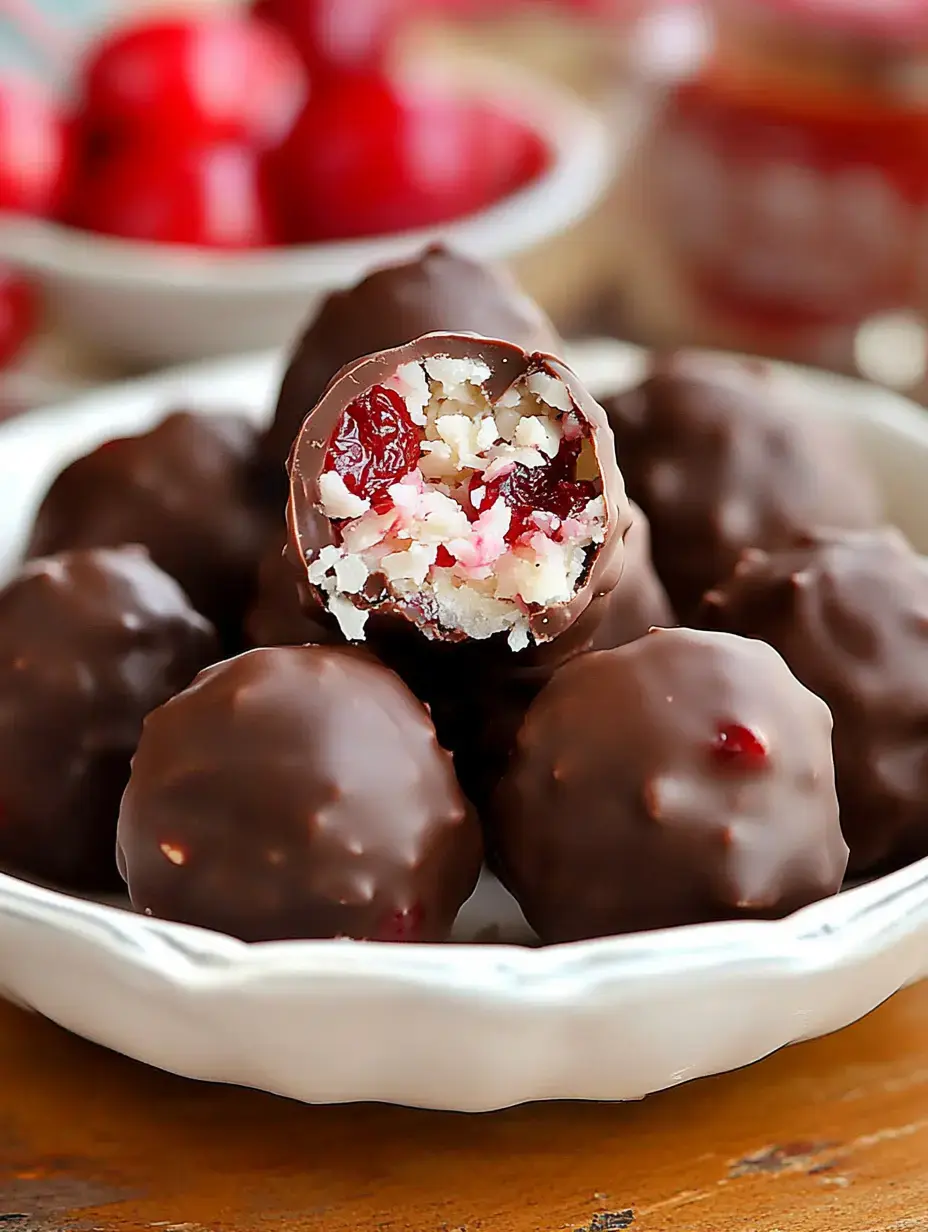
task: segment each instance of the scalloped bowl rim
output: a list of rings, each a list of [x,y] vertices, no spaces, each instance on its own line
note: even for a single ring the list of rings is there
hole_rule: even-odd
[[[524,1000],[574,1002],[578,996],[590,996],[598,984],[657,971],[666,977],[674,967],[692,974],[694,969],[731,970],[744,966],[832,968],[876,946],[906,923],[906,899],[923,903],[928,889],[928,858],[774,921],[723,921],[545,947],[487,944],[410,945],[329,940],[246,943],[215,932],[138,915],[122,909],[70,896],[0,873],[0,892],[4,913],[50,923],[65,916],[70,931],[117,955],[132,947],[140,964],[179,985],[249,982],[273,974],[308,979],[320,976],[351,981],[359,977],[421,985],[431,992],[461,990]]]
[[[468,93],[494,102],[523,121],[544,139],[550,156],[546,167],[530,182],[480,211],[433,226],[376,236],[238,252],[202,250],[191,246],[146,243],[106,236],[49,221],[0,213],[0,255],[35,273],[106,283],[167,286],[192,292],[242,294],[279,289],[323,287],[367,269],[419,251],[430,242],[442,241],[465,251],[473,249],[487,260],[523,251],[581,218],[608,187],[616,161],[616,135],[609,132],[604,117],[567,87],[537,74],[468,54]]]

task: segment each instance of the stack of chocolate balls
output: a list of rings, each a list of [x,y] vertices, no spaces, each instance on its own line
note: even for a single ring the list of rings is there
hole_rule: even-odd
[[[896,530],[884,528],[878,497],[845,432],[794,401],[762,366],[691,353],[660,361],[643,385],[599,405],[559,356],[563,346],[545,316],[498,272],[436,247],[330,298],[310,323],[289,364],[273,424],[260,435],[240,416],[171,415],[149,433],[105,445],[62,471],[40,509],[26,565],[0,594],[0,713],[8,735],[0,765],[0,862],[65,885],[106,886],[118,865],[137,910],[258,941],[291,937],[443,942],[486,861],[514,895],[543,943],[716,920],[774,918],[839,891],[847,868],[868,875],[928,853],[928,567]]]

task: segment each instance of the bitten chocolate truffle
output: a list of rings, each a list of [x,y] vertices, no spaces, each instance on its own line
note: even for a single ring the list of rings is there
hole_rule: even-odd
[[[642,506],[650,522],[654,563],[680,619],[689,621],[704,592],[731,572],[742,550],[749,547],[772,549],[788,546],[798,535],[818,527],[871,528],[881,522],[879,498],[846,433],[805,406],[794,403],[765,367],[706,354],[686,353],[669,358],[642,386],[605,403],[629,496]]]
[[[776,652],[762,643],[725,635],[678,629],[658,630],[621,649],[584,655],[561,668],[530,708],[518,736],[516,752],[493,801],[493,846],[500,873],[543,942],[560,942],[730,918],[777,917],[839,890],[848,854],[840,830],[831,751],[831,719],[826,705],[797,682]]]
[[[617,586],[625,563],[624,538],[632,519],[605,414],[568,368],[553,357],[471,335],[433,334],[400,348],[371,356],[343,370],[304,424],[291,455],[290,558],[302,568],[310,591],[335,617],[348,640],[364,640],[369,618],[387,617],[440,642],[496,642],[513,653],[563,635]]]
[[[211,928],[249,941],[337,937],[389,941],[445,941],[459,909],[474,889],[482,858],[480,830],[455,780],[450,755],[440,748],[426,710],[392,672],[350,648],[284,647],[254,650],[204,671],[191,687],[148,717],[122,804],[118,834],[119,862],[135,908],[156,916]]]
[[[54,481],[39,510],[28,549],[30,558],[69,549],[139,543],[146,547],[157,564],[179,582],[195,607],[215,623],[228,649],[240,644],[243,615],[253,589],[256,571],[269,534],[266,512],[259,508],[252,486],[256,429],[238,414],[204,415],[176,411],[147,433],[110,441],[66,467]]]
[[[432,246],[413,261],[376,270],[352,288],[332,294],[325,301],[297,345],[284,378],[273,422],[263,441],[262,453],[272,492],[286,495],[286,464],[290,449],[303,421],[341,368],[367,355],[400,346],[430,332],[471,332],[508,341],[531,350],[560,352],[561,344],[556,331],[537,305],[501,270],[456,254],[441,246]]]
[[[857,875],[928,856],[928,562],[917,555],[898,530],[814,536],[791,551],[746,553],[730,579],[708,594],[698,617],[701,624],[757,638],[774,645],[800,680],[829,704],[834,718],[834,755],[842,825],[850,850],[850,870]]]
[[[212,627],[192,608],[177,583],[155,566],[141,547],[80,551],[30,561],[0,591],[0,865],[77,889],[104,889],[117,882],[114,852],[118,808],[145,715],[188,684],[219,653]]]

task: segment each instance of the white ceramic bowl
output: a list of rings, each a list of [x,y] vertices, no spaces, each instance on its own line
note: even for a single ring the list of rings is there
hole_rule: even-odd
[[[701,1076],[743,1066],[786,1044],[830,1032],[859,1018],[901,987],[928,974],[928,859],[775,922],[727,922],[533,950],[519,910],[498,883],[486,876],[458,919],[453,946],[409,946],[347,942],[291,942],[250,946],[218,934],[137,916],[113,904],[83,901],[0,874],[0,992],[106,1047],[186,1076],[250,1085],[307,1101],[381,1100],[471,1112],[542,1098],[630,1099]],[[272,402],[280,371],[279,358],[267,356],[211,364],[105,390],[59,409],[35,414],[0,427],[0,571],[12,562],[47,482],[64,462],[114,433],[141,430],[178,399],[208,408],[239,400],[262,415]],[[928,547],[928,415],[898,397],[850,381],[779,369],[812,410],[849,416],[884,489],[892,516],[924,552]],[[631,347],[591,345],[578,349],[571,359],[594,391],[609,392],[638,380],[645,356]]]
[[[150,365],[234,353],[283,344],[292,338],[316,302],[331,290],[352,284],[371,268],[408,257],[438,237],[463,252],[485,260],[508,260],[563,232],[590,211],[612,178],[614,142],[599,116],[569,92],[547,79],[468,57],[465,78],[469,90],[522,119],[546,139],[551,155],[547,169],[528,185],[485,210],[441,226],[382,237],[233,254],[123,241],[30,219],[0,217],[0,258],[8,258],[35,275],[44,287],[53,316],[68,333],[117,358]]]

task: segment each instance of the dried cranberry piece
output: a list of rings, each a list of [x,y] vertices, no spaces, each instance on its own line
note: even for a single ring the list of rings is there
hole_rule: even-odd
[[[389,915],[383,924],[375,939],[384,942],[414,942],[420,939],[422,935],[423,913],[419,904],[409,908],[395,911]]]
[[[491,508],[500,495],[511,510],[511,522],[505,538],[510,544],[515,542],[527,531],[535,529],[531,519],[534,512],[547,512],[564,519],[581,513],[589,501],[597,496],[594,482],[574,478],[582,443],[580,437],[573,440],[562,439],[557,455],[542,467],[532,467],[516,464],[511,471],[485,485],[481,475],[475,475],[470,485],[470,492],[482,486],[487,489],[477,512]]]
[[[382,386],[375,386],[351,402],[343,412],[329,444],[324,470],[338,473],[348,490],[355,495],[376,502],[385,495],[387,489],[416,467],[420,454],[420,432],[411,419],[402,396]]]
[[[768,751],[766,743],[759,734],[747,727],[739,724],[728,724],[720,726],[712,746],[712,752],[717,759],[727,764],[746,769],[758,769],[766,762]]]
[[[435,566],[443,568],[448,568],[453,567],[456,562],[456,558],[454,556],[445,545],[439,545],[436,554]]]

